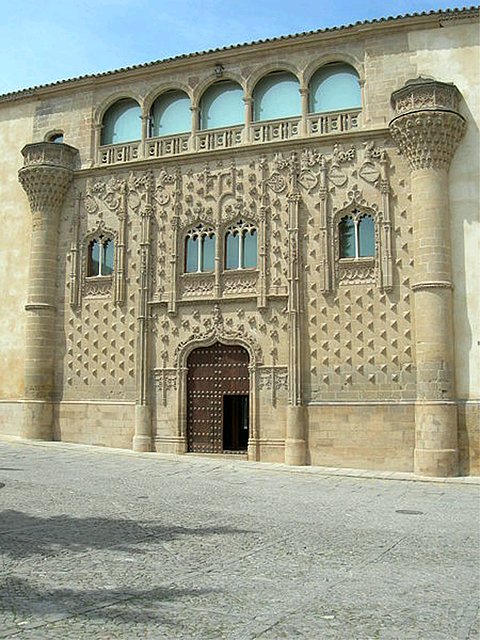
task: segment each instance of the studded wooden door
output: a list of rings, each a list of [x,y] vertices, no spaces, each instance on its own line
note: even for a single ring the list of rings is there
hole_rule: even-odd
[[[224,396],[249,396],[249,359],[247,351],[242,347],[217,343],[209,347],[202,347],[193,351],[188,358],[187,391],[187,422],[188,448],[189,452],[220,453],[224,451],[224,429],[230,429],[230,425],[225,423]]]

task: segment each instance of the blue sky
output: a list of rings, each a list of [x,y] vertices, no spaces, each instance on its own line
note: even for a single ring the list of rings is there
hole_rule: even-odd
[[[401,0],[362,0],[243,0],[0,0],[2,19],[0,23],[0,94],[77,76],[105,71],[182,54],[265,38],[340,25],[387,16],[465,6],[455,1]]]

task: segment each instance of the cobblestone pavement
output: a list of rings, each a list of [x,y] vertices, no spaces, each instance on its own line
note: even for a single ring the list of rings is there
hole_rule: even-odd
[[[0,595],[0,637],[26,640],[159,639],[315,639],[476,640],[479,636],[479,487],[472,484],[447,484],[350,477],[295,472],[284,467],[253,464],[238,460],[138,455],[88,447],[0,442],[0,473],[2,580]]]

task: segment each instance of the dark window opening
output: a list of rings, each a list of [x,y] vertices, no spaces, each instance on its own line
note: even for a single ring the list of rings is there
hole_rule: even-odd
[[[48,141],[54,143],[64,143],[64,137],[63,133],[59,133],[61,132],[53,134],[50,137],[49,135]]]
[[[224,451],[246,451],[248,446],[249,426],[249,399],[248,395],[223,395],[223,447]]]

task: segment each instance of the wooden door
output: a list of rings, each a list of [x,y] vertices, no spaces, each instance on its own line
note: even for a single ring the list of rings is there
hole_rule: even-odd
[[[248,352],[242,347],[217,343],[209,347],[202,347],[193,351],[188,358],[187,391],[187,422],[188,450],[192,452],[219,453],[224,451],[224,432],[227,431],[226,443],[237,442],[235,438],[228,437],[228,428],[238,429],[237,422],[231,418],[231,409],[225,411],[224,396],[240,395],[248,397],[249,389]],[[232,421],[231,428],[226,421]],[[241,445],[238,450],[245,448]]]

